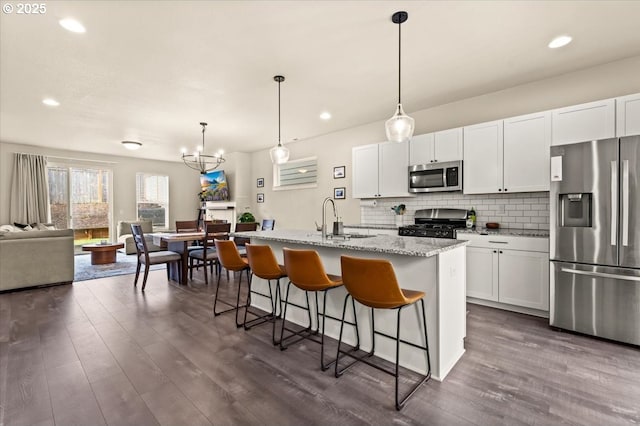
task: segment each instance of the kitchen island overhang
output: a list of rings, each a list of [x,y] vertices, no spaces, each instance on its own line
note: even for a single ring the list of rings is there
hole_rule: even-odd
[[[467,241],[382,235],[365,238],[352,239],[332,238],[323,239],[319,233],[296,230],[276,230],[272,231],[240,232],[233,235],[250,239],[253,244],[265,244],[271,246],[279,262],[283,263],[283,248],[317,250],[328,273],[340,275],[340,255],[368,258],[389,260],[393,265],[401,288],[424,291],[432,375],[435,380],[443,380],[464,353],[464,338],[466,334],[466,249]],[[423,344],[423,330],[417,308],[409,307],[403,310],[401,329],[401,338],[419,344]],[[400,365],[423,374],[428,370],[425,353],[407,345],[401,345]],[[361,349],[371,350],[371,318],[370,309],[356,303]],[[376,310],[375,317],[376,330],[392,335],[396,333],[396,311]],[[340,317],[346,292],[344,288],[333,290],[327,295],[327,314]],[[375,343],[375,355],[391,362],[395,362],[395,341],[377,336]],[[302,325],[307,325],[308,317],[305,312],[290,306],[287,311],[287,320]],[[339,322],[328,319],[326,323],[325,334],[337,340],[340,326]],[[252,296],[252,305],[266,311],[270,311],[269,300]],[[289,298],[295,303],[304,305],[304,292],[292,288]],[[351,327],[345,327],[344,341],[350,344],[355,343],[355,334]],[[266,290],[267,282],[254,276],[252,285],[259,290]],[[281,283],[281,295],[288,281],[285,277]]]

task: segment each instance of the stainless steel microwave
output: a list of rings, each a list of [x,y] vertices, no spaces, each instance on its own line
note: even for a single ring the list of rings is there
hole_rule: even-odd
[[[409,192],[414,193],[444,191],[462,191],[462,161],[440,162],[419,165],[409,166]]]

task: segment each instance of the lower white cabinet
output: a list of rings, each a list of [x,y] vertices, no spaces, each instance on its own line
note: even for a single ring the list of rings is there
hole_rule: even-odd
[[[545,311],[549,309],[549,257],[547,253],[511,250],[499,250],[499,265],[498,269],[499,281],[498,301],[504,303],[536,309]]]
[[[467,297],[486,301],[495,302],[496,306],[508,309],[512,307],[521,307],[544,311],[549,311],[549,268],[548,239],[544,238],[518,237],[500,237],[459,234],[457,239],[466,239],[471,240],[471,244],[467,246]]]
[[[499,289],[498,284],[498,251],[486,248],[474,247],[467,246],[467,296],[487,300],[498,301],[498,293]]]

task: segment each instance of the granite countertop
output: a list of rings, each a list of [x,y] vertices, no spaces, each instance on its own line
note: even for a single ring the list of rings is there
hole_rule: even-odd
[[[458,238],[462,238],[463,234],[491,235],[498,236],[513,236],[526,237],[549,238],[549,230],[543,230],[519,229],[508,228],[491,229],[482,228],[480,229],[457,229]]]
[[[371,229],[392,230],[398,230],[399,227],[396,225],[387,224],[383,225],[378,224],[374,225],[360,224],[347,224],[349,225],[344,225],[344,228],[350,228]]]
[[[321,239],[321,233],[302,230],[275,230],[271,231],[237,232],[232,235],[247,238],[255,238],[288,243],[305,244],[312,246],[337,247],[350,250],[385,253],[410,256],[431,257],[448,250],[467,245],[468,241],[444,239],[413,237],[401,237],[393,235],[378,235],[365,238],[354,238],[350,239],[334,238]]]

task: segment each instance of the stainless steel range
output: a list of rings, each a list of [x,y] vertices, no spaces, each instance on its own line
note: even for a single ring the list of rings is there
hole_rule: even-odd
[[[462,228],[466,228],[467,210],[459,209],[436,208],[434,209],[427,209],[417,210],[415,216],[415,224],[402,227],[399,228],[399,236],[407,236],[456,239],[456,229]]]

